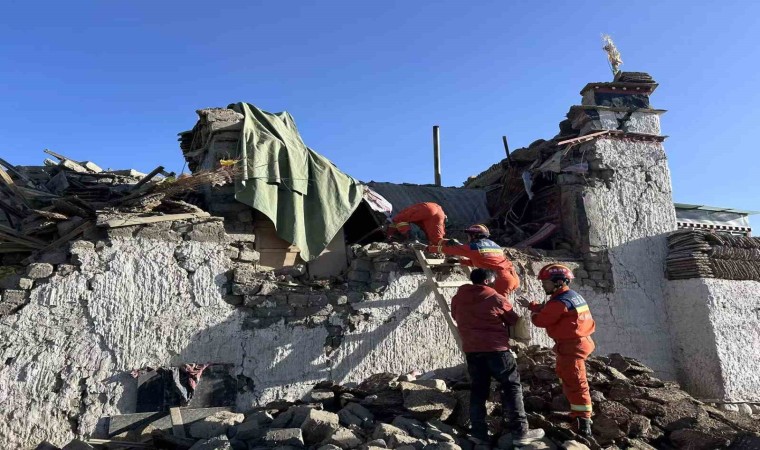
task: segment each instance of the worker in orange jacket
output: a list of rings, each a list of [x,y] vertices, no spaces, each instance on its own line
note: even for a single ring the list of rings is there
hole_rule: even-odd
[[[536,327],[546,328],[548,334],[555,342],[554,350],[556,354],[556,372],[561,381],[564,393],[571,405],[571,416],[575,418],[578,433],[587,437],[592,437],[591,427],[592,403],[586,373],[585,361],[595,348],[591,335],[595,330],[595,323],[590,313],[588,304],[582,296],[568,287],[574,276],[570,269],[560,264],[550,264],[541,269],[538,276],[546,293],[550,298],[546,303],[541,304],[523,299],[517,299],[520,305],[528,308],[532,313],[531,321]]]
[[[442,244],[445,233],[445,223],[447,219],[445,214],[441,206],[432,202],[425,202],[412,205],[399,211],[391,220],[387,232],[389,238],[391,238],[397,233],[401,234],[403,237],[408,238],[412,223],[418,226],[424,231],[427,238],[429,246],[428,251],[433,252],[437,250],[438,246]]]
[[[505,257],[503,249],[497,244],[489,239],[490,235],[489,229],[484,224],[476,224],[465,230],[468,236],[468,244],[459,244],[453,240],[448,240],[438,249],[438,253],[461,256],[467,259],[461,259],[462,264],[479,268],[489,269],[495,272],[496,278],[493,288],[501,295],[507,296],[519,287],[519,280],[512,263]]]

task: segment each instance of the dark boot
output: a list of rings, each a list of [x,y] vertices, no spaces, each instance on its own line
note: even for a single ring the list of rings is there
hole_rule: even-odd
[[[532,429],[530,430],[526,429],[516,433],[513,433],[513,445],[518,446],[523,446],[531,443],[544,437],[545,433],[543,429],[539,428],[537,429]]]
[[[576,420],[576,425],[577,433],[582,436],[590,438],[593,438],[592,427],[593,422],[590,418],[586,418],[578,417]]]

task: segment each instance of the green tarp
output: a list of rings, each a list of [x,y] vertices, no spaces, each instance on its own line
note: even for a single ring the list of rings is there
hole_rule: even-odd
[[[298,132],[292,116],[288,112],[268,113],[248,103],[238,103],[228,107],[244,115],[244,123],[239,142],[239,156],[243,170],[242,180],[236,184],[236,199],[251,206],[265,215],[274,223],[278,236],[300,248],[302,260],[309,261],[319,256],[357,207],[362,199],[363,189],[359,182],[339,170],[327,159],[305,145]]]

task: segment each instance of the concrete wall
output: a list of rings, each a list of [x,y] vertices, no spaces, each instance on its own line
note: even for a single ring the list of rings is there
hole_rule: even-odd
[[[686,280],[667,281],[668,308],[671,319],[671,334],[679,378],[689,392],[701,398],[738,402],[760,402],[760,282],[712,279],[690,279]]]
[[[174,240],[161,233],[154,239],[139,237],[116,237],[96,244],[79,240],[71,249],[79,269],[65,275],[60,271],[31,290],[28,303],[20,311],[0,318],[0,404],[0,440],[9,448],[32,448],[44,439],[62,445],[75,436],[92,434],[100,417],[135,411],[137,381],[129,371],[146,367],[176,366],[185,363],[230,363],[232,375],[253,381],[254,388],[238,395],[237,406],[241,410],[279,398],[295,399],[305,394],[316,381],[331,379],[341,382],[362,380],[371,374],[384,371],[403,373],[416,369],[429,370],[461,364],[463,360],[422,275],[386,271],[387,287],[383,293],[340,291],[331,294],[326,313],[305,308],[304,318],[294,317],[293,311],[276,302],[293,303],[304,296],[248,296],[243,304],[232,306],[227,290],[232,265],[226,242]],[[335,328],[343,330],[340,344],[328,351],[325,343]],[[271,317],[275,310],[288,317]]]

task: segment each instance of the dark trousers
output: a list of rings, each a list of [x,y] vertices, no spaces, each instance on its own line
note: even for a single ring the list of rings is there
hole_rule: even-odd
[[[475,437],[483,438],[487,436],[486,412],[486,402],[490,392],[491,377],[500,384],[500,390],[503,415],[511,432],[516,435],[522,434],[528,430],[528,425],[523,403],[522,387],[515,359],[511,352],[507,351],[497,352],[476,352],[466,353],[466,359],[471,382],[470,409],[471,431]]]

